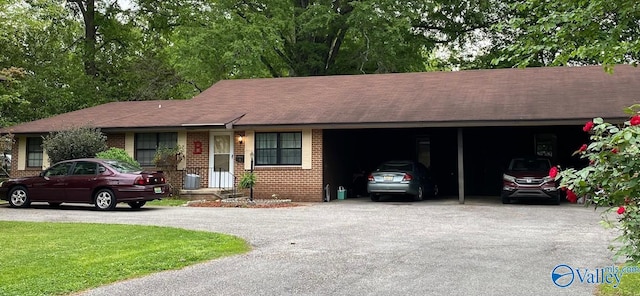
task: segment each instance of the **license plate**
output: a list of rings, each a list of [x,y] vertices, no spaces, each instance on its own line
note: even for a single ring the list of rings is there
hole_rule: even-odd
[[[393,181],[393,176],[387,175],[388,176],[384,176],[384,181]]]
[[[162,187],[154,187],[154,193],[158,194],[163,193],[163,191]]]

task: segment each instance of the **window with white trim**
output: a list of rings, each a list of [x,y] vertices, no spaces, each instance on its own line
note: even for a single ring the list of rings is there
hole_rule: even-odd
[[[281,132],[279,133],[273,132],[267,133],[255,133],[255,165],[302,165],[302,132]]]

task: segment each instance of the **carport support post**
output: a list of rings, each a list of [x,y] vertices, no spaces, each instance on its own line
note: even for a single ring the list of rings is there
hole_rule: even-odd
[[[458,147],[457,151],[458,175],[458,181],[459,201],[460,204],[464,204],[464,173],[463,150],[463,129],[458,127],[457,134],[457,143]]]

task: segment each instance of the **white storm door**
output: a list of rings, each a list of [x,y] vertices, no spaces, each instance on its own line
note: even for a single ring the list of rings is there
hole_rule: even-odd
[[[210,154],[209,175],[209,187],[216,188],[232,188],[234,184],[233,167],[233,147],[232,134],[228,133],[212,133],[210,135],[210,149],[209,156]]]

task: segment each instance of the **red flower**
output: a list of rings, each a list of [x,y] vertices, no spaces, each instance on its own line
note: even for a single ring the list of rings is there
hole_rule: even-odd
[[[588,121],[590,122],[587,122],[583,128],[584,133],[585,132],[589,132],[593,128],[594,124],[592,121]]]
[[[619,213],[620,215],[624,213],[626,209],[625,208],[624,206],[620,206],[617,211],[618,215]]]
[[[638,114],[635,115],[631,118],[630,123],[632,126],[639,125],[640,125],[640,115],[636,115]]]
[[[570,190],[567,190],[566,193],[567,196],[566,197],[567,200],[572,203],[576,203],[578,198],[577,199],[577,195],[572,191]]]
[[[591,159],[589,162],[590,166],[591,165],[595,164],[595,160]]]
[[[579,151],[582,152],[586,151],[588,146],[586,145],[588,144],[584,144],[580,147]]]
[[[556,167],[552,167],[549,171],[549,175],[551,178],[555,178],[557,176],[558,172],[558,168]]]
[[[611,151],[611,153],[616,154],[618,153],[618,149],[617,148],[613,148]]]

